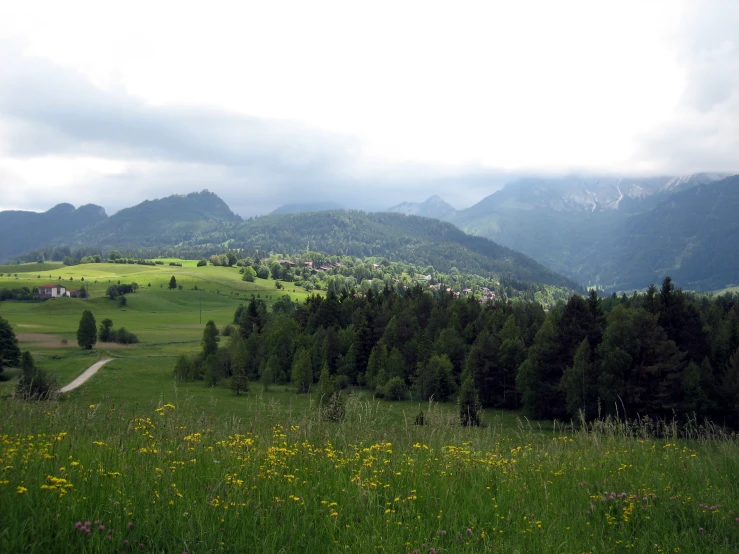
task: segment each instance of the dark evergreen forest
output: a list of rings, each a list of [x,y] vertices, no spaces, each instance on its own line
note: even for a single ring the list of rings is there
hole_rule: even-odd
[[[313,296],[298,306],[285,297],[269,313],[264,302],[256,297],[235,312],[234,326],[221,332],[233,336],[228,345],[217,348],[211,328],[200,356],[180,358],[174,374],[182,380],[205,380],[210,386],[229,378],[237,393],[250,381],[294,383],[300,391],[309,391],[320,379],[322,391],[328,375],[334,387],[363,386],[386,398],[449,401],[470,393],[470,386],[484,408],[521,409],[535,419],[592,419],[608,416],[710,421],[739,428],[739,294],[726,294],[716,297],[683,292],[667,277],[659,289],[652,284],[646,293],[600,298],[594,290],[587,296],[574,295],[547,312],[537,302],[481,302],[444,293],[435,295],[416,286],[400,294],[388,288],[378,293]]]

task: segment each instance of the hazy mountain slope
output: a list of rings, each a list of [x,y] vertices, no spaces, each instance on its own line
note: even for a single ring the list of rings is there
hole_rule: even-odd
[[[331,211],[318,213],[272,215],[251,219],[229,230],[232,246],[256,248],[288,253],[303,252],[306,248],[331,253],[360,256],[382,256],[392,260],[401,260],[420,266],[430,265],[444,273],[454,266],[462,272],[486,275],[491,273],[525,281],[550,284],[577,289],[577,284],[550,270],[524,255],[484,238],[468,235],[453,225],[433,219],[385,212],[369,213],[354,211]]]
[[[343,209],[343,206],[335,202],[317,202],[313,203],[304,203],[286,204],[279,207],[270,213],[272,214],[291,213],[317,212],[330,210]]]
[[[701,185],[675,194],[648,212],[634,216],[623,222],[602,243],[602,253],[598,259],[597,272],[590,277],[613,289],[625,290],[642,287],[649,282],[657,283],[668,274],[684,288],[703,290],[719,289],[730,284],[739,284],[739,197],[739,175],[714,183]]]
[[[121,210],[106,220],[77,234],[71,241],[73,245],[93,245],[108,249],[113,248],[142,248],[166,244],[177,244],[184,241],[195,240],[205,234],[210,234],[241,221],[240,217],[234,214],[222,199],[215,194],[205,190],[184,195],[175,195],[160,199],[145,201],[135,206]]]
[[[68,237],[82,229],[92,226],[108,218],[103,207],[90,204],[76,209],[73,205],[66,203],[58,205],[43,213],[23,211],[6,211],[0,212],[0,261],[5,261],[34,249],[56,243],[63,237]]]
[[[411,202],[404,202],[385,210],[388,212],[393,212],[408,215],[414,215],[439,219],[445,221],[452,221],[457,214],[457,210],[437,195],[429,197],[426,201],[421,203]]]
[[[598,274],[605,255],[603,244],[619,232],[619,225],[635,214],[647,212],[679,192],[691,189],[705,183],[712,183],[723,176],[715,174],[697,174],[680,177],[623,178],[615,177],[586,177],[574,176],[552,179],[526,179],[512,183],[469,208],[458,212],[453,222],[466,232],[485,237],[525,253],[541,263],[580,282],[587,283]]]

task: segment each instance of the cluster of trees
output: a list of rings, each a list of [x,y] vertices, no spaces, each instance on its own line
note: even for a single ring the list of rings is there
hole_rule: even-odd
[[[74,265],[78,263],[92,263],[90,262],[80,262],[84,258],[91,258],[96,261],[97,259],[104,260],[102,252],[99,248],[89,247],[83,247],[73,250],[68,246],[55,246],[42,249],[33,250],[14,259],[16,263],[38,262],[51,261],[62,262],[68,265]]]
[[[409,398],[465,401],[468,424],[475,424],[478,406],[508,409],[524,408],[534,418],[594,418],[611,414],[615,416],[669,418],[706,417],[723,424],[739,426],[739,296],[729,294],[714,298],[681,292],[667,277],[659,290],[652,285],[646,293],[601,299],[594,290],[586,297],[576,295],[547,312],[536,302],[500,302],[483,305],[473,299],[446,294],[435,297],[416,286],[400,294],[388,288],[379,293],[313,296],[298,306],[284,296],[269,313],[262,299],[254,298],[234,314],[238,330],[227,346],[213,348],[196,360],[178,362],[177,377],[188,380],[206,379],[210,386],[238,374],[248,381],[292,382],[301,392],[312,388],[325,368],[338,387],[354,385],[372,388],[378,395],[394,399]]]
[[[109,286],[106,291],[106,295],[112,300],[114,300],[120,296],[126,294],[136,292],[140,286],[135,282],[128,284],[118,282],[117,284]]]
[[[139,342],[138,337],[133,333],[127,330],[123,327],[117,330],[113,328],[113,323],[111,319],[107,318],[101,321],[98,331],[97,339],[101,342],[112,342],[122,344],[134,344]]]
[[[4,288],[0,289],[0,301],[13,300],[32,300],[35,296],[33,290],[28,287],[24,286],[25,287],[15,288],[16,289]]]

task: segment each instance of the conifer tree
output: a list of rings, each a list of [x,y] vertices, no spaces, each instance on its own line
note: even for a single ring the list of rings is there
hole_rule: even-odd
[[[18,363],[21,353],[18,344],[17,338],[10,324],[4,318],[0,317],[0,373],[3,372],[4,367],[14,366]]]
[[[79,346],[87,349],[91,349],[97,341],[97,331],[95,319],[91,311],[85,309],[80,320],[77,332],[77,341]]]
[[[459,393],[458,402],[460,420],[461,426],[479,426],[481,423],[482,407],[479,401],[478,394],[471,375],[465,371]]]

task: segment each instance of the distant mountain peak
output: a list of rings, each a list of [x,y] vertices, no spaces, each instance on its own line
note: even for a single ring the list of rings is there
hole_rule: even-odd
[[[60,203],[50,209],[45,213],[50,214],[58,215],[62,214],[70,214],[74,212],[76,208],[72,204],[68,203]]]
[[[436,194],[428,198],[423,202],[405,202],[389,208],[385,211],[410,215],[414,215],[433,218],[448,221],[452,219],[458,211]]]

